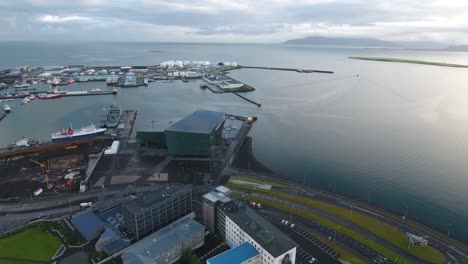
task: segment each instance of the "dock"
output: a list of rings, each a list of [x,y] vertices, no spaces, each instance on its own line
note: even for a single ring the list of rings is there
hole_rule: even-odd
[[[79,96],[83,96],[104,95],[113,95],[117,94],[117,93],[118,92],[115,90],[111,91],[94,92],[90,91],[82,91],[63,93],[57,93],[60,94],[62,98],[63,97]],[[19,99],[24,98],[30,95],[30,94],[34,94],[35,95],[43,93],[48,94],[55,94],[54,92],[46,91],[36,91],[32,92],[27,93],[29,94],[19,93],[15,93],[7,95],[4,94],[0,95],[0,99]]]
[[[6,117],[7,113],[2,109],[0,109],[0,121],[4,118]]]
[[[240,66],[242,65],[238,66],[241,68],[254,69],[276,70],[285,71],[292,71],[302,73],[319,73],[330,74],[334,74],[334,72],[333,71],[321,70],[300,69],[298,68],[286,68],[272,67],[254,66]]]
[[[75,146],[86,145],[97,143],[102,143],[111,142],[112,138],[109,136],[103,136],[99,137],[95,137],[86,139],[65,141],[63,142],[53,142],[51,141],[39,144],[29,146],[25,147],[9,147],[0,149],[0,160],[4,160],[15,157],[22,156],[26,156],[35,154],[61,150],[69,148],[74,148]]]

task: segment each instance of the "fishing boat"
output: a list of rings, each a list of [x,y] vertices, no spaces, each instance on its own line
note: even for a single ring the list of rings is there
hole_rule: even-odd
[[[113,128],[117,126],[121,116],[121,108],[114,102],[110,107],[108,111],[104,114],[101,117],[100,123],[101,127]]]
[[[52,134],[52,141],[62,141],[78,139],[78,138],[93,137],[104,134],[106,130],[106,128],[96,128],[92,123],[90,126],[84,127],[76,131],[74,131],[71,125],[68,129],[65,129],[56,133]]]
[[[28,100],[33,100],[37,97],[33,94],[30,94],[28,98],[30,99]]]

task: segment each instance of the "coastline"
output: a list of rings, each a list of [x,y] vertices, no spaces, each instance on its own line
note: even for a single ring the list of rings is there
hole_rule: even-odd
[[[293,186],[300,185],[307,188],[324,195],[332,196],[342,200],[349,202],[373,212],[380,214],[396,221],[402,221],[402,216],[396,212],[391,210],[370,204],[363,200],[337,193],[332,192],[310,185],[301,182],[286,176],[278,174],[256,159],[252,149],[252,137],[246,137],[246,139],[241,147],[237,156],[233,163],[233,167],[237,169],[239,173],[249,177],[258,178],[274,181],[284,184]],[[464,252],[468,252],[468,245],[462,241],[452,237],[447,236],[444,232],[423,222],[408,217],[404,220],[407,225],[419,230],[423,231],[447,243],[454,245],[459,248],[464,250]],[[239,160],[237,159],[241,156],[243,157]],[[236,161],[238,162],[236,167]]]

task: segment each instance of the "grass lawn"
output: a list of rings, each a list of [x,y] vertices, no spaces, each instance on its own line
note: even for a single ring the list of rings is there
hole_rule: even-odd
[[[267,184],[272,186],[284,188],[289,189],[291,188],[287,185],[279,183],[272,181],[256,178],[249,177],[245,176],[231,176],[230,179],[236,180],[240,180],[249,182],[263,184]]]
[[[61,245],[60,240],[51,234],[43,227],[37,225],[32,225],[18,232],[0,239],[0,257],[6,257],[28,259],[43,261],[50,261],[53,256]],[[11,261],[0,261],[0,263],[11,263]]]
[[[393,62],[406,63],[417,64],[430,65],[434,66],[451,67],[464,68],[468,68],[468,65],[456,64],[447,63],[435,62],[425,61],[415,60],[405,59],[395,58],[375,57],[348,57],[352,59],[369,60],[374,61]]]
[[[349,209],[338,206],[317,200],[310,199],[303,197],[294,195],[290,195],[286,193],[275,191],[259,190],[257,189],[254,191],[263,193],[302,204],[314,208],[316,208],[331,215],[347,220],[356,225],[377,235],[395,245],[415,256],[433,263],[445,263],[445,256],[438,250],[430,246],[409,248],[407,242],[405,233],[397,228],[376,219]],[[230,185],[231,188],[238,188],[253,191],[253,189],[245,186]]]
[[[244,85],[238,88],[229,88],[221,89],[225,92],[248,92],[256,90],[252,87],[248,85],[244,84]]]

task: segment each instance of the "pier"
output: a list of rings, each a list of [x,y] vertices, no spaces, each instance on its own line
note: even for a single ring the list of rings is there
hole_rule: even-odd
[[[286,71],[292,71],[302,73],[317,73],[334,74],[334,72],[333,71],[319,70],[302,69],[296,68],[286,68],[272,67],[254,66],[239,66],[240,68],[255,69],[275,70]]]
[[[231,92],[234,94],[247,101],[251,103],[256,105],[257,107],[261,107],[261,103],[256,102],[250,99],[249,99],[242,95],[237,92]]]

